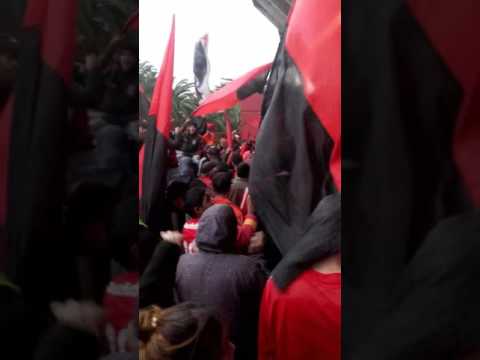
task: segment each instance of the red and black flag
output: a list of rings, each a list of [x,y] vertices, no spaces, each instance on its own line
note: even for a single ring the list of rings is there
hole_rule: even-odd
[[[13,281],[21,287],[23,292],[37,296],[54,296],[52,290],[57,283],[59,275],[53,260],[62,235],[63,200],[65,169],[65,132],[68,116],[68,89],[71,82],[75,40],[77,1],[32,0],[27,3],[22,30],[19,36],[18,70],[16,76],[16,84],[11,105],[9,130],[5,138],[7,142],[1,152],[8,148],[8,163],[1,175],[5,177],[6,195],[6,216],[8,264],[8,272]]]
[[[449,256],[461,258],[450,242],[448,251],[439,241],[437,249],[430,247],[428,256],[421,252],[430,232],[436,238],[456,236],[448,224],[440,226],[441,221],[479,205],[480,176],[478,162],[480,146],[479,97],[480,44],[478,38],[480,19],[480,3],[476,1],[435,1],[427,0],[393,1],[369,0],[360,2],[347,0],[342,2],[343,34],[342,76],[349,82],[343,93],[343,177],[349,180],[344,183],[342,194],[343,235],[343,331],[344,357],[358,359],[377,358],[377,350],[381,350],[380,358],[399,359],[456,358],[460,356],[443,347],[453,339],[459,345],[463,326],[459,321],[464,318],[466,295],[480,297],[478,287],[452,288],[455,276],[460,282],[465,268],[458,262],[452,269]],[[387,330],[385,321],[397,321],[398,329],[406,329],[406,320],[400,315],[394,320],[392,314],[397,313],[397,306],[422,315],[416,319],[417,331],[392,332],[384,331],[380,342],[368,335],[378,326]],[[409,291],[422,286],[433,291],[437,288],[448,289],[459,296],[455,299],[438,296],[432,308],[426,293],[408,299]],[[357,349],[373,341],[375,352],[358,354]],[[424,267],[421,273],[407,273],[411,262]],[[401,278],[410,278],[402,292],[396,290]],[[467,246],[458,232],[458,247]],[[432,276],[432,267],[442,272],[442,276]],[[433,320],[438,321],[431,329],[425,326]],[[409,344],[409,348],[399,349],[403,344]],[[436,356],[441,348],[442,356]],[[414,261],[419,255],[421,262]]]
[[[194,53],[194,68],[193,68],[195,79],[195,87],[197,95],[200,99],[203,99],[210,93],[209,82],[210,65],[208,57],[208,34],[206,34],[196,43]]]
[[[139,163],[139,196],[141,207],[140,211],[142,219],[147,226],[153,230],[159,230],[162,226],[163,212],[165,209],[165,184],[168,165],[167,157],[168,147],[168,142],[170,137],[173,90],[173,76],[175,41],[175,18],[173,18],[171,32],[163,62],[158,75],[152,98],[148,115],[155,117],[155,121],[150,121],[149,124],[144,145],[141,149]]]
[[[295,3],[290,15],[288,26],[270,73],[264,97],[262,122],[257,137],[256,150],[250,175],[250,190],[259,218],[283,255],[309,235],[309,229],[315,229],[315,211],[324,197],[341,191],[340,150],[340,91],[341,87],[340,68],[340,6],[340,0],[303,0]]]
[[[196,110],[191,114],[194,116],[204,116],[212,113],[224,111],[236,105],[240,101],[257,92],[262,93],[266,80],[267,75],[270,69],[272,64],[267,64],[254,69],[237,79],[232,81],[214,92],[209,94],[200,104]]]

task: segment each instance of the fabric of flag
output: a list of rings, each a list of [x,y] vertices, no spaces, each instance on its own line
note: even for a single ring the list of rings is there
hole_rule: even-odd
[[[19,62],[15,88],[9,139],[9,153],[7,185],[8,193],[6,218],[8,242],[8,275],[22,290],[26,296],[34,295],[38,305],[48,298],[57,295],[62,286],[59,282],[63,275],[58,269],[60,259],[56,254],[62,241],[63,196],[65,187],[65,127],[68,122],[68,88],[71,82],[75,44],[77,1],[30,0],[27,4],[20,41]]]
[[[342,190],[343,240],[342,262],[349,265],[343,267],[343,329],[344,358],[364,359],[368,357],[355,357],[357,348],[370,341],[369,334],[392,313],[404,297],[392,295],[394,289],[426,240],[427,234],[443,219],[472,208],[478,199],[479,170],[477,157],[479,136],[477,91],[480,59],[477,35],[480,22],[480,3],[473,1],[436,1],[419,0],[386,2],[370,0],[359,2],[348,0],[342,2],[343,33],[342,42],[343,49],[342,74],[349,83],[343,92],[343,176],[347,179]],[[459,302],[457,306],[447,306],[437,320],[454,318],[463,305]],[[396,346],[405,339],[386,336],[381,340]],[[444,249],[439,248],[436,257],[441,260],[445,255]],[[426,303],[418,302],[410,305],[428,308]],[[447,339],[437,337],[437,344]],[[446,282],[434,286],[451,286]],[[391,359],[406,359],[392,355]],[[422,358],[439,358],[434,355]]]
[[[209,84],[210,63],[208,57],[208,33],[196,43],[194,53],[194,65],[195,87],[197,95],[200,99],[204,99],[210,93]]]
[[[139,154],[140,177],[139,182],[139,197],[141,206],[140,213],[143,220],[148,227],[153,230],[160,230],[165,224],[163,221],[165,209],[165,184],[168,167],[167,150],[168,152],[168,141],[170,136],[172,104],[173,98],[173,76],[174,60],[175,38],[175,18],[173,18],[170,36],[162,65],[159,72],[150,105],[149,115],[154,117],[156,121],[150,121],[148,127],[145,142]]]
[[[224,111],[236,105],[240,101],[257,92],[262,92],[265,84],[266,77],[272,65],[273,64],[267,64],[254,69],[237,79],[232,81],[211,94],[201,102],[197,109],[193,113],[194,116],[204,116],[213,113]]]
[[[308,231],[315,228],[315,218],[313,214],[324,196],[341,191],[340,156],[340,96],[341,88],[340,65],[340,0],[319,1],[313,0],[296,2],[290,16],[286,33],[280,46],[268,80],[264,98],[262,123],[257,136],[256,150],[250,175],[250,191],[258,216],[280,251],[284,255],[305,237],[311,236]]]
[[[227,113],[228,112],[224,112],[225,126],[226,135],[227,143],[229,149],[233,149],[233,131],[231,121]]]
[[[139,14],[138,10],[132,14],[127,21],[124,26],[122,30],[122,32],[133,31],[138,31],[139,29]]]

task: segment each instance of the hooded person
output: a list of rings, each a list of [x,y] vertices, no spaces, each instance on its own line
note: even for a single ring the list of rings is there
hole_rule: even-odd
[[[235,254],[235,245],[237,234],[237,225],[235,215],[230,207],[225,205],[213,205],[204,212],[199,223],[197,235],[197,245],[200,252],[192,255],[188,254],[181,256],[177,269],[176,286],[179,301],[190,301],[210,307],[218,312],[232,342],[236,346],[235,359],[252,359],[256,358],[258,323],[258,315],[261,297],[266,278],[262,264],[253,258],[247,256]]]
[[[317,207],[301,241],[289,251],[275,269],[265,288],[261,305],[259,339],[259,360],[313,359],[340,360],[341,336],[341,291],[340,258],[341,230],[341,194],[334,194],[324,198]]]

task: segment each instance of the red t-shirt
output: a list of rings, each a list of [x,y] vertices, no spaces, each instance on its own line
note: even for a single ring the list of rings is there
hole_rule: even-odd
[[[192,218],[188,220],[185,223],[182,231],[183,239],[183,245],[185,253],[191,253],[192,251],[192,244],[196,238],[197,234],[199,219],[196,219]]]
[[[118,352],[124,352],[128,350],[127,346],[128,338],[128,327],[131,321],[133,321],[135,313],[137,309],[136,305],[138,301],[139,277],[138,273],[129,272],[123,273],[113,278],[107,288],[104,296],[103,303],[106,314],[106,336],[109,342],[110,350],[111,353]]]
[[[341,354],[341,274],[322,274],[314,270],[307,270],[289,286],[285,292],[280,292],[272,280],[268,281],[264,291],[261,307],[259,337],[259,360],[290,360],[294,359],[325,360],[340,360]]]

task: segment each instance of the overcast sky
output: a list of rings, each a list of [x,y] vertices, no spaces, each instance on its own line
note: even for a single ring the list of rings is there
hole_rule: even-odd
[[[211,68],[210,79],[210,89],[221,83],[221,78],[235,78],[258,66],[271,62],[275,55],[279,40],[278,30],[254,7],[252,0],[140,0],[140,61],[149,61],[158,68],[162,61],[171,26],[172,13],[176,14],[176,39],[174,75],[177,81],[183,78],[193,81],[193,65],[194,45],[199,38],[205,34],[209,33],[209,56]]]

